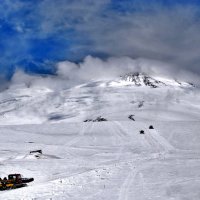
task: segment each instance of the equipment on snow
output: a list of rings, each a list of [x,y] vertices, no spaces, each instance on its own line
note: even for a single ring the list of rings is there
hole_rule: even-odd
[[[153,129],[155,128],[151,125],[150,124],[149,129]]]
[[[145,133],[144,130],[140,130],[140,134],[144,134]]]
[[[8,177],[9,178],[5,177],[2,180],[0,177],[0,190],[5,190],[19,188],[27,186],[27,183],[34,181],[34,178],[22,178],[21,174],[9,174]]]

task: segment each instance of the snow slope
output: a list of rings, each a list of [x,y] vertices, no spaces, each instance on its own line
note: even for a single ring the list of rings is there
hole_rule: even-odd
[[[125,85],[122,79],[116,80],[96,80],[67,90],[53,91],[47,88],[37,87],[27,88],[19,86],[11,88],[0,94],[0,110],[1,114],[0,123],[0,174],[2,178],[10,173],[20,173],[27,177],[34,177],[35,181],[27,187],[10,191],[0,191],[0,199],[18,199],[22,200],[43,199],[63,199],[76,200],[85,199],[98,200],[102,199],[135,200],[157,199],[161,200],[175,199],[180,200],[185,199],[200,200],[200,111],[200,103],[199,89],[186,83],[177,85],[173,80],[158,82],[158,87],[152,87],[148,84],[139,86],[129,81]],[[37,157],[28,152],[42,148],[43,154]],[[83,122],[88,119],[94,121],[100,116],[108,121]],[[154,84],[157,84],[156,78],[152,78]],[[140,130],[144,130],[145,134],[139,134]],[[149,125],[153,125],[154,129],[149,129]]]
[[[116,80],[109,80],[105,81],[99,80],[95,80],[85,84],[66,90],[56,91],[43,87],[33,87],[29,88],[18,85],[7,90],[0,94],[0,124],[35,124],[49,122],[58,122],[62,121],[69,122],[82,122],[88,118],[97,118],[100,114],[110,121],[115,120],[127,120],[127,116],[131,114],[134,115],[137,120],[157,120],[161,121],[186,120],[200,120],[199,108],[200,110],[199,103],[200,98],[198,89],[189,84],[173,80],[163,79],[160,83],[161,78],[152,78],[139,74],[137,75],[131,75],[130,78],[126,76],[127,81],[124,80],[124,77]],[[130,81],[131,78],[138,81]]]

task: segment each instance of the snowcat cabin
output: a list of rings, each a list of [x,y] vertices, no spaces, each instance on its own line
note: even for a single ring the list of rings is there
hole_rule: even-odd
[[[12,180],[17,182],[21,182],[22,176],[21,178],[21,174],[11,174],[9,175],[8,176],[8,180]]]

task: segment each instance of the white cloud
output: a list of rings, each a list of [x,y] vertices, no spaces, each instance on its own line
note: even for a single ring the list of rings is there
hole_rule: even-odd
[[[65,61],[57,63],[57,75],[53,76],[28,75],[22,71],[18,70],[14,75],[11,81],[11,87],[15,87],[17,85],[24,85],[24,87],[47,87],[54,90],[66,89],[80,84],[88,82],[92,80],[98,80],[113,79],[117,78],[122,75],[132,72],[142,72],[147,74],[151,76],[159,76],[168,77],[180,80],[191,81],[189,82],[199,83],[198,75],[196,76],[193,74],[183,70],[181,72],[183,73],[176,73],[176,76],[172,65],[159,61],[147,59],[139,58],[141,59],[133,59],[129,57],[111,57],[106,60],[104,60],[90,56],[87,56],[83,62],[78,63],[74,63],[69,61]]]
[[[59,36],[65,44],[65,32],[69,29],[74,29],[74,35],[72,38],[77,42],[71,45],[67,52],[64,48],[62,52],[72,53],[78,57],[88,51],[96,54],[101,53],[111,56],[106,62],[100,59],[88,57],[81,63],[77,64],[66,61],[58,64],[58,74],[62,74],[66,78],[71,80],[76,77],[80,80],[84,80],[98,76],[103,77],[108,77],[111,73],[119,74],[133,66],[140,68],[142,62],[142,67],[149,73],[154,73],[155,69],[167,72],[170,67],[170,74],[185,76],[188,71],[200,74],[200,70],[199,66],[200,60],[199,56],[200,52],[200,34],[199,11],[196,7],[188,5],[183,6],[178,4],[172,7],[165,7],[158,4],[151,6],[137,3],[133,4],[136,8],[136,10],[123,13],[108,8],[111,2],[110,0],[103,0],[99,1],[87,0],[72,1],[66,0],[43,0],[33,4],[28,1],[8,0],[6,4],[9,9],[5,12],[5,6],[1,9],[5,18],[14,11],[19,13],[20,9],[29,8],[31,12],[24,18],[34,26],[31,27],[32,33],[22,22],[21,17],[12,18],[12,23],[16,24],[20,31],[23,26],[23,39],[9,41],[10,50],[20,40],[21,54],[25,55],[29,48],[28,44],[22,40],[33,36],[33,31],[36,35],[36,38],[40,37],[44,38],[49,35]],[[18,59],[23,57],[19,55],[12,59]],[[160,65],[153,68],[149,65]],[[9,59],[13,55],[8,52]],[[145,59],[150,60],[145,63]],[[14,55],[18,54],[14,51]],[[69,78],[66,74],[70,74]],[[141,9],[137,10],[138,6]]]

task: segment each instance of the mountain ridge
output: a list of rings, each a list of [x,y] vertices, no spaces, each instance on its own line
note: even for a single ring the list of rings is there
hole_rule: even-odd
[[[136,72],[134,73],[128,73],[122,76],[120,76],[121,80],[126,82],[130,82],[137,86],[148,86],[152,88],[156,88],[166,86],[189,87],[191,88],[196,86],[194,84],[181,81],[179,81],[175,79],[163,78],[165,77],[150,76],[145,73],[142,73]]]

